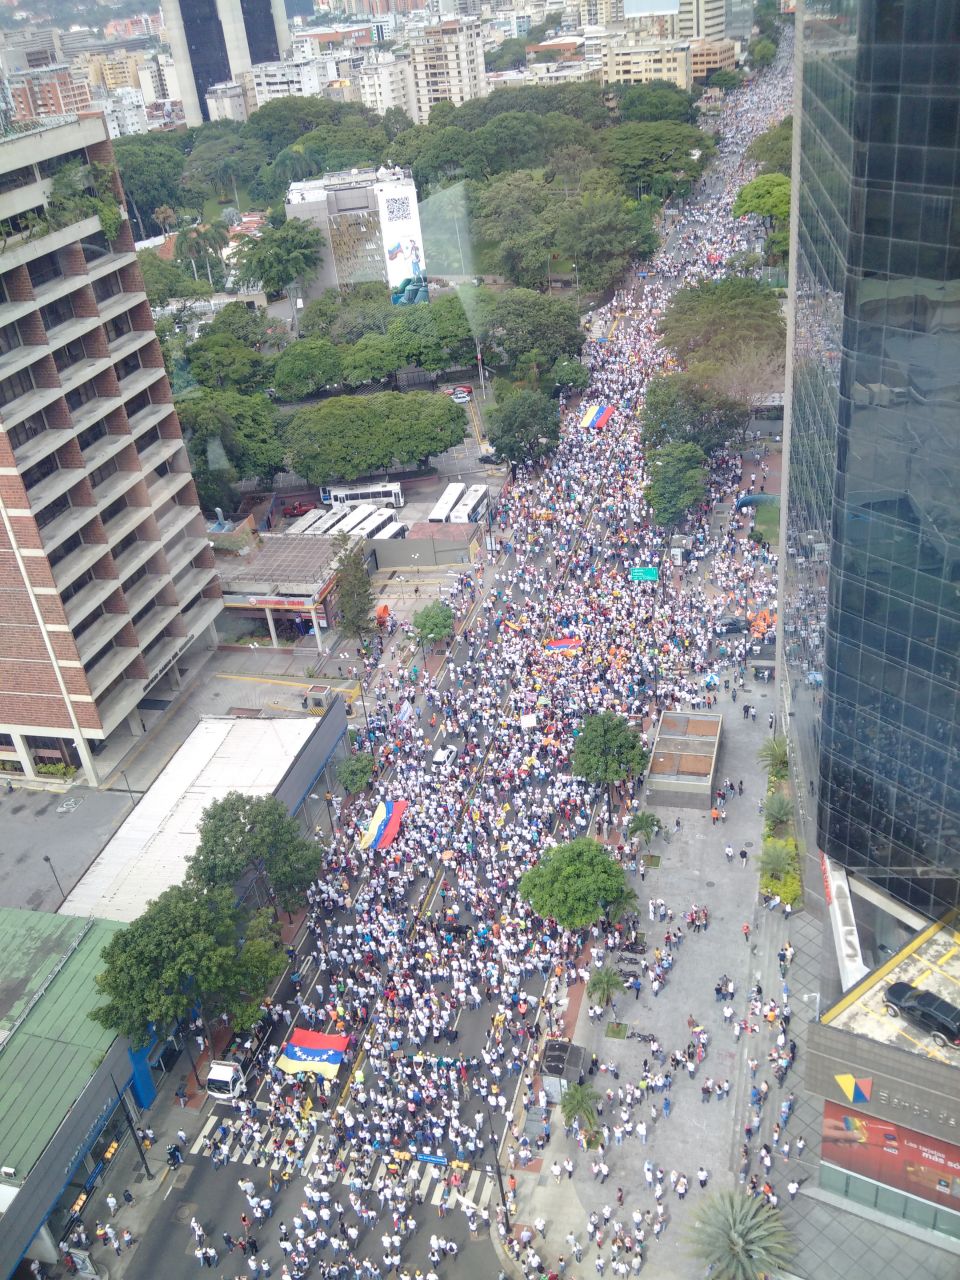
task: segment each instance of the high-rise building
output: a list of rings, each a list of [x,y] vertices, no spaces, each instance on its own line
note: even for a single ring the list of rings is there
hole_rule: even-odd
[[[486,96],[489,90],[486,77],[480,19],[474,17],[440,21],[420,29],[410,36],[417,110],[415,123],[427,123],[431,109],[437,102],[448,101],[458,106],[471,99]]]
[[[416,114],[416,98],[411,55],[407,51],[396,54],[383,54],[366,63],[356,76],[361,102],[382,116],[390,108],[400,109],[413,119]]]
[[[177,69],[187,125],[198,125],[206,117],[206,94],[211,85],[238,79],[256,63],[278,61],[290,48],[290,35],[282,0],[162,0],[165,25]]]
[[[793,171],[795,220],[791,288],[790,388],[785,426],[790,459],[784,548],[782,684],[802,785],[802,803],[813,811],[810,838],[831,860],[924,913],[933,914],[960,901],[960,288],[960,4],[957,0],[891,5],[885,0],[835,0],[809,8],[802,21],[799,131]]]
[[[48,117],[55,117],[89,110],[91,102],[90,87],[86,80],[74,75],[69,67],[63,63],[10,73],[7,79],[15,119],[26,122]]]
[[[727,0],[679,0],[679,7],[677,19],[677,34],[680,39],[696,40],[705,39],[721,39],[725,36]]]
[[[39,765],[61,761],[82,767],[90,783],[144,730],[140,704],[179,685],[178,658],[201,637],[212,638],[212,625],[222,606],[221,592],[133,243],[127,218],[108,237],[97,212],[66,222],[63,211],[49,210],[52,177],[71,160],[113,168],[113,154],[102,115],[90,116],[0,136],[0,223],[5,241],[0,267],[0,760],[32,777]],[[113,195],[118,202],[122,190],[113,170]]]
[[[327,79],[325,63],[317,59],[292,58],[283,60],[257,63],[252,68],[250,74],[256,109],[266,103],[291,96],[318,97],[322,95]]]

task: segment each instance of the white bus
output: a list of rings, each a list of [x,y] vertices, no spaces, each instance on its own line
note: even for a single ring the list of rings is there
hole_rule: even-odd
[[[489,501],[487,485],[476,485],[470,487],[450,516],[450,523],[463,523],[478,522],[486,516]]]
[[[339,508],[322,513],[322,518],[303,531],[312,536],[332,536],[341,531],[343,525],[350,520],[356,509],[352,508]]]
[[[384,509],[376,511],[360,524],[354,527],[350,532],[350,536],[359,538],[372,539],[378,533],[394,522],[393,516],[390,510]]]
[[[335,486],[321,490],[321,501],[336,507],[364,504],[387,505],[399,509],[405,505],[401,484],[385,481],[378,483],[359,484],[350,486]]]
[[[466,492],[466,485],[461,482],[455,482],[448,485],[428,517],[428,522],[445,523],[450,521],[452,512],[462,500]]]
[[[408,526],[401,522],[393,521],[374,536],[374,540],[401,539],[405,538],[408,531]]]
[[[341,518],[335,527],[335,534],[345,533],[350,534],[372,516],[378,513],[378,509],[373,505],[362,505],[352,508],[339,508]]]
[[[297,535],[312,531],[314,526],[332,514],[321,509],[315,509],[292,521],[287,530],[288,534]]]

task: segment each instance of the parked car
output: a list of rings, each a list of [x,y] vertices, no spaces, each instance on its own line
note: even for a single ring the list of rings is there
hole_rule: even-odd
[[[960,1008],[933,992],[919,989],[906,982],[895,982],[887,988],[883,998],[885,1010],[892,1017],[902,1016],[919,1029],[927,1032],[938,1046],[960,1048]]]
[[[471,397],[458,389],[453,392],[452,399],[454,403],[461,404],[466,404],[470,402]]]
[[[282,507],[282,514],[284,518],[297,518],[317,509],[318,505],[316,502],[311,502],[299,500]]]
[[[732,615],[721,617],[717,624],[716,629],[718,635],[739,634],[747,631],[748,624],[745,618]]]

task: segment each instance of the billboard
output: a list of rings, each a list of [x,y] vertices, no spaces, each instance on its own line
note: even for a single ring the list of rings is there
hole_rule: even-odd
[[[826,1101],[824,1107],[821,1155],[823,1161],[855,1174],[960,1213],[960,1147],[940,1139],[932,1138],[899,1124],[871,1117],[849,1107]]]
[[[377,183],[376,196],[388,284],[394,289],[404,281],[425,275],[426,271],[418,206],[415,187],[411,180]]]

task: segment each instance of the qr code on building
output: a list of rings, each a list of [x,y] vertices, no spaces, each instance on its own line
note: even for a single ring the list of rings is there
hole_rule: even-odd
[[[386,214],[388,222],[409,220],[411,216],[410,197],[386,197]]]

